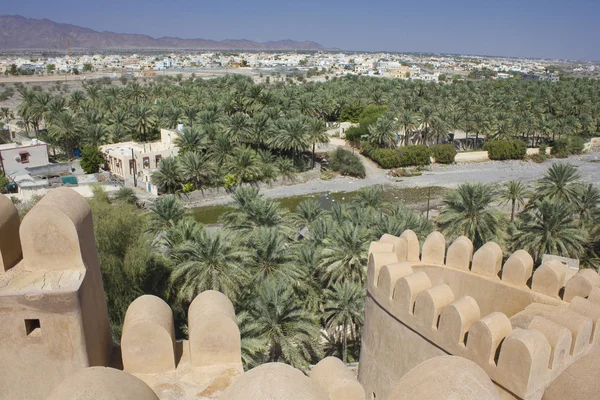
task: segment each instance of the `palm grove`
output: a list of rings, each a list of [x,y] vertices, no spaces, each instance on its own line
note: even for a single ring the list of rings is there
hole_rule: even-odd
[[[328,141],[324,123],[344,121],[362,122],[354,140],[377,147],[395,147],[399,134],[403,145],[418,143],[429,145],[447,140],[449,133],[459,130],[474,140],[464,142],[466,147],[479,146],[480,138],[524,141],[531,146],[567,137],[588,137],[598,134],[600,127],[600,83],[596,80],[578,79],[555,82],[531,82],[514,79],[502,80],[460,81],[449,84],[435,84],[418,81],[351,77],[335,78],[323,83],[310,82],[302,85],[253,83],[251,78],[234,75],[212,80],[178,76],[147,81],[129,80],[122,86],[105,79],[84,83],[84,89],[65,95],[18,87],[22,100],[17,113],[18,122],[25,128],[40,134],[60,156],[72,158],[73,149],[129,140],[146,141],[157,139],[160,128],[174,128],[182,122],[186,128],[177,140],[182,154],[174,159],[163,161],[153,181],[164,192],[188,191],[210,187],[233,187],[244,183],[271,182],[279,177],[292,178],[295,173],[314,165],[314,154],[317,144]]]
[[[439,85],[408,81],[351,77],[301,85],[253,84],[249,78],[233,76],[211,80],[163,78],[144,83],[130,81],[121,87],[104,81],[90,83],[67,97],[23,89],[18,115],[22,125],[39,133],[63,156],[72,157],[73,148],[134,139],[142,141],[156,139],[160,127],[174,128],[181,122],[187,127],[177,141],[182,153],[176,158],[164,158],[154,178],[165,193],[224,186],[233,188],[233,210],[223,215],[220,228],[206,228],[187,215],[180,199],[171,195],[158,198],[148,213],[136,207],[131,191],[124,189],[112,200],[98,188],[91,203],[113,333],[118,340],[126,307],[138,296],[148,292],[165,298],[174,310],[179,337],[186,337],[185,314],[191,300],[204,289],[220,290],[234,301],[242,334],[243,362],[249,367],[268,361],[285,361],[303,369],[325,354],[334,354],[349,362],[358,358],[362,320],[368,243],[386,233],[399,235],[406,229],[413,229],[421,239],[434,229],[434,224],[400,205],[384,201],[380,189],[370,188],[358,192],[349,204],[337,204],[326,212],[313,200],[303,202],[290,214],[276,202],[262,197],[251,184],[289,176],[310,166],[316,144],[326,141],[324,122],[359,120],[374,109],[377,115],[359,140],[381,148],[395,146],[396,129],[404,134],[404,143],[432,144],[445,139],[450,131],[461,130],[469,135],[500,139],[519,139],[535,144],[558,137],[597,135],[600,118],[600,83],[590,80],[573,80],[556,83],[509,80],[466,82]],[[477,247],[492,239],[508,250],[527,249],[539,265],[542,254],[549,253],[580,258],[584,266],[597,266],[599,203],[598,188],[581,184],[575,167],[557,163],[532,188],[515,181],[501,187],[466,183],[446,196],[435,224],[450,240],[466,234]]]
[[[364,302],[368,245],[385,233],[399,235],[406,229],[413,229],[422,241],[434,229],[442,230],[450,244],[459,234],[469,237],[477,248],[489,241],[497,241],[505,251],[505,258],[521,248],[531,253],[538,267],[544,253],[579,258],[583,267],[599,268],[600,234],[600,192],[597,187],[582,183],[575,166],[556,162],[535,184],[529,185],[514,181],[499,185],[465,183],[445,195],[438,217],[431,221],[397,203],[385,201],[381,187],[369,187],[352,194],[348,203],[337,203],[329,210],[323,210],[315,199],[307,200],[299,204],[294,213],[283,209],[277,201],[263,197],[256,188],[246,185],[234,190],[232,209],[222,216],[219,228],[205,227],[188,214],[178,196],[166,195],[156,200],[149,212],[138,208],[130,189],[122,189],[112,200],[98,187],[90,203],[95,220],[95,229],[113,332],[117,341],[127,306],[142,293],[152,293],[165,299],[175,312],[178,337],[184,338],[187,332],[185,315],[191,301],[203,290],[214,289],[224,293],[234,302],[242,335],[243,364],[250,367],[269,361],[283,361],[304,369],[324,355],[335,355],[346,361],[358,361]]]

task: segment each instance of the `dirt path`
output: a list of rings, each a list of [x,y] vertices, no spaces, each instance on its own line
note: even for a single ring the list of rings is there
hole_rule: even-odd
[[[435,186],[453,188],[464,182],[478,182],[490,184],[517,180],[527,183],[532,183],[543,176],[546,170],[555,162],[568,162],[577,166],[583,182],[596,184],[600,183],[600,152],[586,155],[573,157],[563,160],[550,160],[540,164],[523,161],[492,161],[477,163],[464,163],[448,165],[434,165],[423,171],[422,175],[396,180],[386,176],[386,171],[379,168],[371,161],[360,155],[367,172],[367,177],[363,179],[340,177],[329,180],[313,180],[298,184],[261,189],[261,193],[268,198],[280,198],[326,192],[349,192],[373,185],[391,185],[401,188],[411,188]],[[228,194],[221,197],[194,204],[195,207],[229,203],[232,199]]]

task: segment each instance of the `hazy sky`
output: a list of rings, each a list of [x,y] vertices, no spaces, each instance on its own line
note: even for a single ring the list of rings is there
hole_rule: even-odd
[[[1,14],[18,14],[33,18],[44,18],[91,28],[95,30],[146,34],[154,37],[173,36],[221,40],[242,38],[259,41],[286,39],[315,41],[329,48],[376,51],[436,52],[600,60],[600,0],[506,0],[502,1],[480,0],[361,0],[304,0],[298,1],[250,0],[105,0],[89,2],[85,0],[21,0],[4,3],[0,8]]]

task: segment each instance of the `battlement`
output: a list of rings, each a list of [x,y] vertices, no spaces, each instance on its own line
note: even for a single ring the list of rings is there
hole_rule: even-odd
[[[91,210],[86,200],[74,191],[64,188],[51,191],[33,207],[21,222],[16,208],[7,197],[0,195],[0,334],[5,339],[0,342],[0,376],[0,397],[14,399],[78,398],[85,399],[109,398],[146,399],[213,399],[234,383],[240,381],[232,390],[244,399],[253,398],[251,386],[259,393],[274,389],[274,398],[288,398],[288,394],[300,393],[300,398],[362,400],[366,397],[361,386],[341,361],[329,358],[319,362],[310,378],[289,366],[266,364],[249,374],[243,374],[240,333],[233,304],[224,294],[210,290],[199,293],[188,308],[188,340],[176,341],[173,313],[166,301],[151,295],[140,296],[129,305],[124,320],[120,346],[113,347],[95,240]],[[105,366],[123,369],[119,371]],[[273,381],[279,385],[273,389]]]
[[[67,376],[85,367],[110,365],[112,344],[107,311],[94,235],[91,212],[85,199],[70,189],[56,189],[48,194],[34,206],[21,222],[16,209],[7,197],[0,196],[0,315],[2,320],[0,335],[5,339],[0,342],[0,349],[4,362],[0,363],[0,373],[4,378],[0,384],[0,391],[8,398],[44,398],[48,391]],[[31,376],[36,376],[35,384],[31,384]]]
[[[384,234],[379,242],[373,242],[370,247],[367,280],[369,296],[388,314],[446,354],[461,356],[477,363],[497,385],[519,399],[540,399],[547,387],[569,366],[592,350],[600,341],[600,276],[592,270],[583,270],[571,276],[563,264],[556,261],[545,262],[533,273],[533,260],[527,252],[521,250],[512,254],[502,266],[503,250],[495,243],[489,242],[473,253],[473,245],[467,237],[459,237],[446,250],[446,240],[440,232],[433,232],[426,239],[421,249],[416,233],[407,230],[399,237]]]

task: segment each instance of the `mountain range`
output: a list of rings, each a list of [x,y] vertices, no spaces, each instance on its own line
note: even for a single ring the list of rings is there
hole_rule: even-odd
[[[309,41],[300,42],[291,40],[268,41],[263,43],[242,39],[231,39],[220,41],[205,39],[184,39],[176,37],[169,37],[153,38],[147,35],[106,32],[99,32],[91,29],[69,24],[59,23],[45,19],[36,19],[28,18],[18,15],[0,15],[0,50],[66,50],[68,41],[73,50],[137,49],[178,49],[201,50],[320,50],[325,48],[319,44]]]

